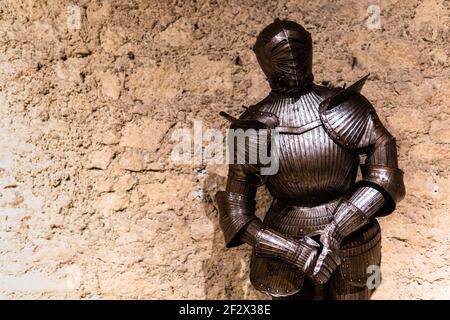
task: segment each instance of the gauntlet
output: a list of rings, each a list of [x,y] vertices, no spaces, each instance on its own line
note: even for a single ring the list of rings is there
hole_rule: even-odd
[[[256,233],[254,249],[257,256],[266,256],[275,258],[289,263],[308,275],[312,276],[312,270],[316,261],[318,250],[320,247],[318,243],[306,236],[299,239],[295,239],[291,237],[287,237],[270,229],[262,228]]]
[[[324,247],[320,255],[314,270],[314,274],[316,281],[322,284],[328,281],[335,269],[340,265],[341,261],[339,254],[339,248],[344,237],[355,231],[364,225],[368,223],[368,219],[359,208],[349,201],[344,199],[336,209],[333,221],[326,227],[320,239]]]
[[[344,238],[359,229],[363,226],[369,223],[369,217],[373,216],[382,206],[384,202],[382,194],[373,188],[367,187],[361,187],[349,200],[343,199],[334,212],[334,217],[331,223],[325,228],[320,240],[323,245],[323,249],[317,261],[313,274],[316,281],[322,284],[328,281],[335,269],[340,265],[341,261],[339,254],[339,248]]]

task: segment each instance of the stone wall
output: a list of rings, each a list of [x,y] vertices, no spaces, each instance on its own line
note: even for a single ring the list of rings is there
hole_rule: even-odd
[[[400,166],[405,170],[407,195],[395,214],[383,219],[383,284],[374,297],[380,299],[409,299],[450,298],[450,224],[449,171],[450,21],[449,2],[445,0],[241,1],[66,1],[0,0],[0,204],[0,298],[192,298],[196,299],[267,298],[250,287],[248,279],[249,247],[225,250],[211,196],[225,185],[226,165],[197,162],[179,166],[169,158],[174,145],[171,135],[178,129],[191,129],[194,121],[202,121],[204,131],[210,128],[225,130],[227,123],[217,115],[221,109],[238,116],[243,105],[254,104],[268,93],[268,86],[251,50],[257,33],[276,17],[292,19],[302,24],[312,33],[315,47],[314,66],[316,81],[326,85],[343,86],[371,72],[363,92],[374,104],[382,120],[399,141]],[[269,196],[263,189],[259,195],[259,213],[263,214]],[[374,29],[377,8],[381,9],[381,29]]]

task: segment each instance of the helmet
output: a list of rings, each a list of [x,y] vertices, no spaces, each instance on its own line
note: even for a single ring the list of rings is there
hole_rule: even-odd
[[[280,93],[293,93],[305,91],[311,87],[313,83],[312,66],[312,42],[310,33],[305,30],[302,26],[292,21],[276,19],[273,23],[269,25],[261,31],[253,48],[259,63],[268,80],[273,91]]]

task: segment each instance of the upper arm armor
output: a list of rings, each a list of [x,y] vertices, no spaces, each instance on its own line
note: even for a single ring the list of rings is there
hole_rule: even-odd
[[[239,233],[247,224],[253,220],[258,219],[255,215],[255,200],[256,188],[264,182],[264,178],[260,174],[260,163],[250,163],[247,161],[250,152],[256,152],[258,155],[256,147],[262,143],[268,143],[270,136],[268,141],[261,141],[261,137],[258,134],[257,130],[262,129],[272,129],[278,124],[278,120],[275,115],[268,113],[260,112],[249,108],[239,119],[234,118],[225,113],[220,113],[231,122],[230,130],[240,129],[244,130],[253,129],[253,133],[249,130],[245,140],[235,139],[231,142],[229,137],[229,143],[234,142],[229,146],[233,151],[233,161],[229,166],[227,185],[226,191],[221,191],[216,194],[216,199],[219,212],[219,223],[224,235],[226,246],[231,247],[238,246],[244,242],[239,238]],[[245,157],[243,162],[239,162],[237,158],[239,155]]]
[[[230,155],[232,155],[230,168],[233,167],[237,170],[241,171],[245,174],[250,175],[260,180],[255,184],[262,185],[267,177],[262,176],[261,169],[267,164],[261,163],[260,150],[271,156],[271,129],[273,129],[279,124],[279,120],[276,115],[268,112],[259,111],[256,105],[249,108],[237,119],[223,112],[219,113],[231,122],[230,128],[227,139]],[[255,178],[254,180],[249,183],[255,183]]]
[[[364,164],[361,164],[362,180],[359,184],[369,185],[377,189],[384,195],[386,203],[379,213],[379,215],[385,215],[390,213],[395,210],[396,203],[403,199],[405,195],[405,188],[403,180],[403,171],[398,168],[397,151],[396,139],[384,128],[379,120],[375,121],[376,127],[375,131],[376,135],[376,142],[367,149],[367,156]]]
[[[323,125],[331,139],[344,148],[354,149],[367,154],[366,162],[361,166],[362,178],[356,185],[368,185],[374,187],[384,195],[386,203],[378,214],[389,214],[394,210],[397,202],[404,198],[405,192],[403,181],[403,171],[398,168],[396,143],[394,138],[383,126],[370,102],[359,93],[367,77],[366,76],[346,89],[339,90],[334,94],[324,99],[320,105],[319,113]]]

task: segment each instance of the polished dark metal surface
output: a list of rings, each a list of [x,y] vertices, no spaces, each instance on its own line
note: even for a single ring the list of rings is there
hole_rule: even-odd
[[[375,218],[392,212],[405,193],[402,172],[398,167],[395,140],[382,125],[372,105],[360,92],[367,76],[345,89],[332,89],[314,85],[311,69],[312,57],[311,37],[301,26],[293,22],[276,20],[261,32],[253,49],[272,89],[268,97],[245,111],[238,119],[222,113],[231,123],[231,129],[271,129],[278,137],[269,147],[277,149],[279,168],[275,175],[262,175],[262,163],[230,163],[226,190],[218,193],[216,198],[226,245],[231,247],[246,243],[253,246],[250,279],[255,288],[274,297],[304,298],[318,284],[323,284],[329,299],[368,299],[373,289],[367,287],[367,266],[380,265],[380,228]],[[273,203],[262,222],[254,215],[256,190],[264,183],[273,197]],[[254,134],[246,143],[234,144],[235,154],[248,154],[259,145],[268,142]],[[361,154],[367,156],[362,168],[362,180],[356,181]]]
[[[311,35],[301,26],[293,22],[276,19],[274,23],[271,24],[261,31],[257,39],[253,49],[260,65],[266,76],[273,91],[282,93],[301,92],[311,87],[313,83],[312,64],[312,44]]]

